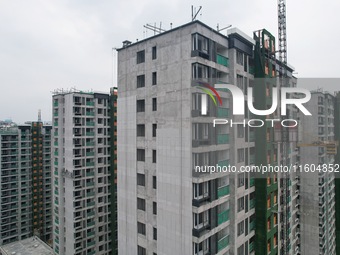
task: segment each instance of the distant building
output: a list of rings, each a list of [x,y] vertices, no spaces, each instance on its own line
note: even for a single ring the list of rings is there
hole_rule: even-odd
[[[54,254],[52,248],[50,247],[36,236],[28,238],[8,244],[1,246],[0,247],[0,255],[52,255]]]
[[[83,254],[92,255],[111,254],[111,189],[110,146],[110,94],[90,93],[75,91],[56,91],[53,96],[53,141],[52,150],[53,172],[53,249],[56,254],[67,255],[79,255]]]
[[[41,121],[31,122],[32,142],[32,206],[33,230],[34,234],[44,241],[52,245],[52,191],[51,187],[52,183],[51,181],[52,177],[51,162],[51,135],[52,125],[45,126]]]
[[[50,156],[51,126],[47,126],[38,121],[27,125],[12,126],[11,128],[3,127],[0,131],[0,160],[1,158],[0,171],[1,186],[0,195],[1,200],[0,213],[0,245],[6,244],[27,238],[35,234],[39,236],[46,242],[51,244],[52,223],[51,206],[51,179]]]
[[[300,114],[300,124],[301,130],[299,154],[300,158],[301,171],[298,171],[299,175],[300,199],[299,197],[300,223],[300,238],[301,254],[317,255],[320,254],[336,254],[335,249],[336,228],[335,227],[335,209],[336,205],[335,194],[335,176],[333,172],[330,172],[329,164],[334,164],[334,153],[328,150],[325,144],[335,141],[335,127],[339,125],[335,121],[335,97],[331,93],[320,91],[312,91],[311,100],[304,105],[309,109],[313,117],[307,116]],[[323,167],[326,163],[326,168]]]

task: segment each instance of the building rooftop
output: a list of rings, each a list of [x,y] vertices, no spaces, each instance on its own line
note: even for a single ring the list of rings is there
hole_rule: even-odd
[[[93,91],[92,89],[89,91],[87,91],[79,90],[75,88],[66,89],[60,88],[62,89],[55,89],[52,93],[53,96],[61,95],[72,94],[82,94],[89,95],[102,94],[106,95],[108,94],[107,92]]]
[[[229,36],[233,34],[237,34],[241,36],[241,37],[245,39],[250,43],[254,45],[256,44],[254,43],[256,43],[254,39],[249,36],[242,31],[236,27],[232,28],[231,28],[227,30],[228,37]]]
[[[52,248],[51,248],[37,237],[31,237],[26,239],[8,244],[0,247],[0,253],[4,255],[52,255],[54,254]]]
[[[127,40],[123,41],[123,47],[119,48],[116,48],[117,51],[123,50],[129,47],[145,42],[152,39],[163,35],[169,33],[183,28],[189,26],[196,24],[198,24],[207,28],[213,32],[223,37],[228,38],[228,37],[219,32],[202,22],[198,20],[195,20],[188,23],[186,23],[177,27],[172,28],[169,30],[164,31],[160,33],[143,39],[136,42],[131,42]]]

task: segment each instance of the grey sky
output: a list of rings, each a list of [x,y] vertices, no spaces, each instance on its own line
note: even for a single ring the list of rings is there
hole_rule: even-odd
[[[43,120],[51,120],[51,91],[57,88],[74,88],[107,92],[112,85],[112,47],[121,47],[123,40],[137,41],[145,36],[143,24],[161,22],[164,29],[169,29],[171,21],[174,28],[191,20],[191,5],[203,7],[202,14],[197,18],[215,29],[218,22],[222,27],[232,24],[251,36],[254,30],[266,28],[277,36],[277,0],[240,0],[236,1],[224,0],[175,0],[171,1],[149,0],[126,0],[122,1],[112,0],[63,0],[57,1],[35,0],[28,1],[16,0],[0,0],[0,119],[11,118],[15,121],[36,120],[38,109],[42,109]],[[287,0],[288,61],[296,68],[298,77],[340,77],[338,69],[340,56],[338,43],[340,39],[340,15],[336,13],[340,8],[340,1],[336,0],[319,1],[315,0]],[[152,32],[148,31],[146,36],[151,36]],[[335,90],[330,86],[327,90]]]

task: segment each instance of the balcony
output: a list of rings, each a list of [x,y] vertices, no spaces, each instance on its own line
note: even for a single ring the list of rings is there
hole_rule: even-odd
[[[198,225],[195,225],[192,232],[192,235],[196,237],[199,237],[205,234],[207,232],[205,231],[210,229],[210,225],[208,221],[203,223],[202,223]]]
[[[87,212],[87,217],[91,217],[95,215],[95,213],[93,212],[89,212],[88,214]]]
[[[229,160],[222,160],[218,162],[218,166],[222,167],[220,168],[227,167],[229,166]]]
[[[94,182],[87,182],[86,185],[86,187],[93,187],[94,186]]]
[[[208,192],[206,193],[202,196],[194,198],[192,204],[194,206],[198,207],[204,202],[210,199],[210,196]]]
[[[88,207],[91,207],[95,205],[95,202],[93,201],[88,203],[87,204],[86,206]],[[93,224],[94,226],[94,221]],[[88,224],[88,226],[89,226],[89,225]]]
[[[94,106],[94,102],[92,101],[87,101],[86,104],[88,106]]]
[[[86,167],[92,167],[96,164],[94,162],[86,162]]]
[[[94,126],[96,124],[92,121],[88,121],[87,123],[86,121],[86,126]]]
[[[88,223],[87,222],[87,227],[91,227],[95,225],[95,223],[96,222],[92,221]]]
[[[251,164],[255,164],[255,155],[253,154],[251,154],[249,158],[249,163]]]
[[[225,237],[219,240],[217,244],[218,250],[218,252],[222,250],[228,246],[229,242],[229,236],[225,236]]]
[[[220,198],[230,194],[230,191],[229,186],[225,186],[218,188],[217,193],[217,197]]]
[[[249,73],[253,75],[255,74],[255,67],[253,66],[249,66]]]
[[[217,144],[228,144],[229,142],[229,134],[218,134],[217,137]]]
[[[250,231],[255,230],[255,221],[253,221],[249,223],[249,227]]]
[[[229,219],[229,210],[227,210],[223,212],[218,214],[217,220],[218,224],[219,225],[223,223],[228,221]]]
[[[86,177],[93,177],[94,176],[94,172],[87,172],[86,175]]]
[[[96,134],[93,132],[86,132],[86,136],[94,136]]]
[[[94,112],[86,112],[86,116],[94,116]]]
[[[250,209],[253,209],[255,206],[255,199],[250,199],[249,206],[250,204]]]
[[[85,196],[90,197],[95,195],[95,193],[93,192],[89,192],[85,194],[87,195]]]
[[[252,243],[249,243],[249,253],[253,252],[254,250],[254,245],[255,247],[254,242],[250,242]]]
[[[92,232],[88,232],[87,235],[87,237],[91,237],[95,235],[95,232],[93,230]]]
[[[251,178],[250,177],[249,182],[250,187],[253,187],[255,184],[255,179],[253,178]]]
[[[256,132],[252,131],[250,132],[249,133],[249,142],[254,142],[255,140],[255,133]]]
[[[216,62],[221,65],[228,67],[228,62],[229,62],[228,58],[222,55],[218,54],[216,56]]]
[[[192,140],[192,147],[206,146],[211,144],[211,140],[209,139],[194,139],[196,140]]]
[[[86,152],[86,156],[89,157],[90,157],[94,156],[94,152]]]

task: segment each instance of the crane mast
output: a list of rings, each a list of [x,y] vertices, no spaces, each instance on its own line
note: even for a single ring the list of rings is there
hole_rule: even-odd
[[[280,65],[281,72],[280,72],[283,77],[287,74],[285,65],[287,64],[287,48],[286,27],[286,1],[284,0],[278,0],[278,33],[279,47],[278,51],[279,55],[279,61],[284,65]]]
[[[278,63],[279,71],[279,79],[281,87],[285,87],[289,86],[289,82],[287,80],[287,49],[286,26],[286,0],[278,0],[278,51],[279,65]],[[281,177],[282,177],[281,188],[282,205],[283,205],[281,218],[282,220],[281,238],[282,246],[282,252],[281,254],[285,255],[289,254],[289,222],[289,212],[290,210],[288,198],[290,193],[289,186],[288,174],[283,173]],[[289,138],[288,134],[289,130],[283,127],[281,137],[282,135],[282,164],[285,165],[287,164],[287,158],[289,154],[288,150]]]

